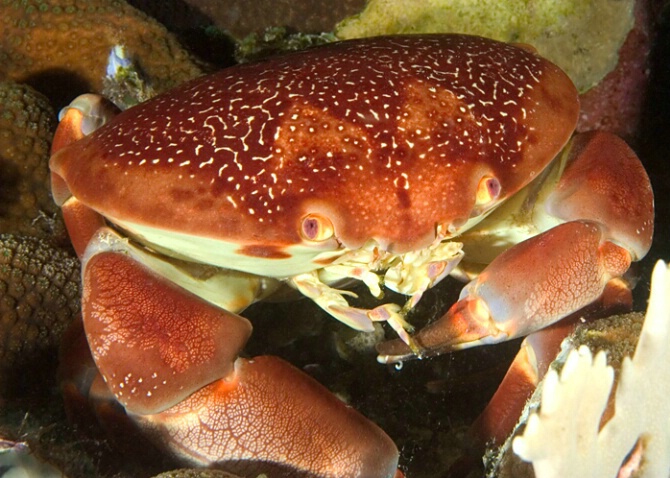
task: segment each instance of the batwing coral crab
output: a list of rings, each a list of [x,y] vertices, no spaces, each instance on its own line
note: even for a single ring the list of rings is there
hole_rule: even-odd
[[[387,477],[395,475],[399,451],[380,429],[336,400],[306,376],[277,359],[262,357],[248,360],[237,358],[252,329],[238,313],[287,284],[314,301],[331,315],[357,329],[371,330],[374,321],[387,321],[401,338],[380,346],[380,361],[389,362],[523,336],[544,328],[592,302],[650,248],[654,201],[647,175],[634,153],[619,139],[599,132],[571,138],[579,110],[577,91],[562,71],[527,48],[460,34],[385,37],[348,41],[231,68],[193,81],[108,119],[108,106],[98,97],[82,96],[63,112],[51,160],[53,193],[64,214],[73,244],[82,260],[84,326],[91,352],[108,388],[140,425],[183,459],[207,465],[248,460],[279,464],[309,475]],[[471,278],[460,299],[442,318],[413,336],[404,318],[425,292],[448,274]],[[370,311],[350,306],[338,284],[353,279],[363,281],[373,295],[381,297],[382,285],[409,296],[405,307],[383,303]]]

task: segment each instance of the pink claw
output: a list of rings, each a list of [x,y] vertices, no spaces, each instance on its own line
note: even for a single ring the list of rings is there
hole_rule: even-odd
[[[429,355],[485,344],[495,343],[526,335],[553,323],[591,303],[600,297],[609,281],[622,275],[630,266],[630,255],[626,250],[604,241],[601,226],[587,221],[574,221],[563,224],[519,244],[499,256],[476,278],[463,289],[460,300],[441,318],[418,333],[413,339]],[[380,355],[388,361],[396,361],[411,357],[411,351],[401,341],[392,341],[379,346]]]
[[[247,476],[273,470],[283,476],[392,478],[396,474],[399,454],[395,444],[379,427],[342,402],[316,381],[284,361],[275,357],[237,358],[252,329],[246,319],[211,305],[168,281],[124,253],[100,247],[95,240],[85,253],[83,279],[84,291],[82,308],[87,339],[97,366],[114,398],[124,406],[135,425],[125,424],[129,430],[137,428],[156,445],[183,464],[221,468]],[[107,410],[110,393],[100,390],[101,383],[86,386],[97,396],[98,410]]]
[[[398,456],[395,446],[385,433],[353,409],[348,407],[318,383],[286,362],[276,357],[262,356],[250,360],[240,359],[236,360],[234,373],[201,389],[179,404],[159,414],[135,417],[140,426],[183,459],[201,466],[221,466],[233,472],[265,472],[276,469],[284,473],[291,469],[317,477],[347,478],[360,477],[393,477],[396,472]]]

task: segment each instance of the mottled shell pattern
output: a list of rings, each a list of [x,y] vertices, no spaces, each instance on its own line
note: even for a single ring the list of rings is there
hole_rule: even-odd
[[[130,231],[136,225],[232,245],[236,253],[250,258],[284,259],[295,245],[321,251],[358,248],[370,240],[397,254],[426,247],[440,234],[449,238],[533,179],[551,161],[571,135],[578,115],[577,91],[562,70],[527,49],[477,37],[458,35],[419,35],[374,38],[341,42],[256,63],[237,66],[195,80],[126,111],[95,132],[54,155],[51,168],[66,181],[72,196]],[[495,196],[490,204],[478,204],[477,191],[485,178],[494,178]]]

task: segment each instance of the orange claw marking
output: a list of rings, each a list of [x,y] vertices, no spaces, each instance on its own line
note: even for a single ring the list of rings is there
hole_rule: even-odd
[[[201,387],[232,372],[233,363],[251,333],[251,326],[246,319],[215,307],[163,279],[123,254],[112,252],[103,252],[92,256],[85,264],[83,273],[84,293],[82,305],[86,333],[96,364],[116,398],[129,410],[136,413],[156,413],[173,405]]]
[[[347,406],[312,378],[279,358],[262,355],[251,360],[237,359],[233,376],[215,382],[198,391],[179,404],[159,414],[137,417],[139,424],[180,458],[201,466],[221,466],[230,471],[252,475],[276,469],[280,474],[290,472],[290,476],[304,476],[328,478],[393,478],[397,471],[398,451],[391,439],[379,428],[353,409]]]

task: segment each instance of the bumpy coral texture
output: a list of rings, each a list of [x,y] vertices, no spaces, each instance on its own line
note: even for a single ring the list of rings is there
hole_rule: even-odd
[[[49,192],[49,177],[48,162],[50,145],[56,122],[56,117],[46,98],[28,86],[8,82],[0,84],[0,233],[8,232],[43,237],[62,231],[58,210]]]
[[[0,397],[11,396],[30,389],[44,386],[43,380],[52,379],[55,359],[60,339],[65,329],[78,314],[80,293],[78,260],[67,252],[55,248],[43,239],[0,234]]]

